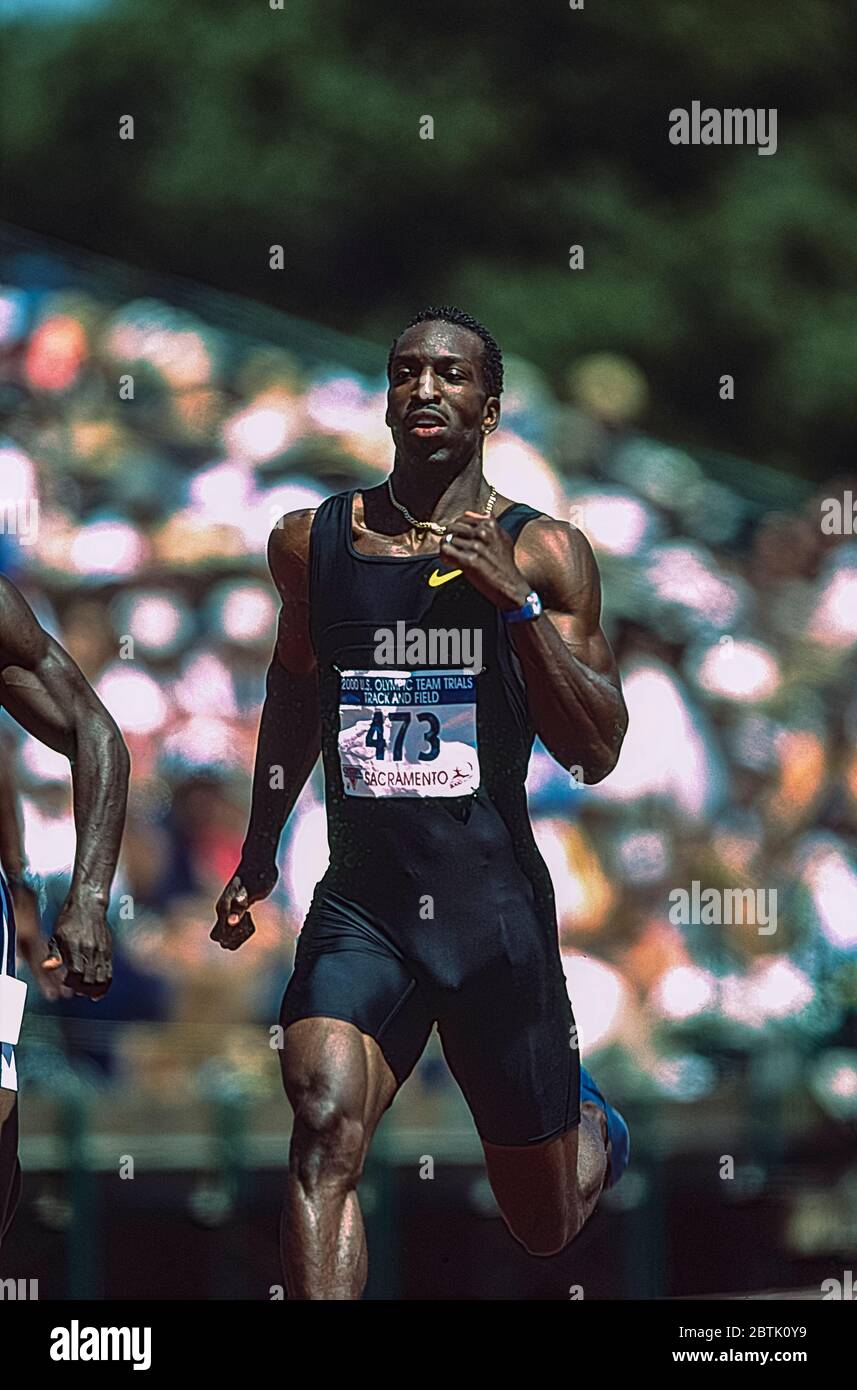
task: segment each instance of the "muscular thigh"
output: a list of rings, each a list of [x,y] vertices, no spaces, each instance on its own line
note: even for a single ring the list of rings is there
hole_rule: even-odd
[[[280,1020],[294,1046],[294,1037],[311,1037],[310,1055],[316,1072],[347,1074],[357,1081],[362,1077],[371,1094],[378,1076],[392,1075],[397,1086],[402,1085],[421,1055],[433,1025],[433,1014],[427,994],[394,944],[356,903],[334,893],[317,895],[299,938],[294,970],[284,996]],[[288,1088],[299,1084],[305,1062],[297,1058],[298,1074],[283,1072]],[[292,1032],[298,1025],[324,1021],[321,1027]]]
[[[534,957],[531,968],[507,970],[502,963],[462,991],[442,1008],[438,1025],[445,1056],[467,1100],[483,1144],[530,1149],[548,1144],[579,1125],[579,1056],[573,1016],[560,963],[547,956]],[[540,1161],[552,1163],[552,1153]]]
[[[324,1109],[361,1124],[369,1137],[396,1093],[397,1081],[378,1044],[348,1021],[333,1018],[314,1017],[297,1020],[286,1028],[281,1056],[282,1073],[285,1090],[296,1116],[300,1116],[310,1106],[317,1112]]]

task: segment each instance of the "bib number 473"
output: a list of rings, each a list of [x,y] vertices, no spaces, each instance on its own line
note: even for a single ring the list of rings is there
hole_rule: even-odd
[[[412,719],[416,718],[425,726],[422,732],[426,747],[416,755],[419,761],[431,761],[438,757],[440,750],[440,720],[431,712],[414,713],[410,711],[397,711],[386,716],[391,726],[399,725],[393,733],[391,728],[392,760],[398,761],[402,760],[405,735]],[[365,742],[367,746],[374,748],[376,760],[382,760],[385,756],[388,742],[385,727],[385,713],[381,710],[375,710],[372,720],[367,730]]]

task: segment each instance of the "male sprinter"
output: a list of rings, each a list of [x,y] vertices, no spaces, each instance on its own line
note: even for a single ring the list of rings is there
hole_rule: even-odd
[[[614,768],[628,722],[615,662],[601,629],[599,579],[592,552],[580,531],[497,494],[482,477],[483,440],[499,423],[503,358],[488,331],[459,309],[437,308],[419,313],[390,349],[387,418],[396,449],[392,475],[383,486],[331,496],[317,510],[289,513],[270,535],[269,564],[283,603],[259,734],[250,823],[240,865],[218,902],[213,939],[234,950],[255,931],[248,908],[272,891],[280,831],[321,750],[324,762],[330,857],[304,925],[282,1011],[284,1085],[295,1114],[282,1233],[282,1252],[288,1293],[298,1299],[358,1299],[366,1283],[367,1257],[356,1188],[375,1126],[420,1056],[436,1020],[447,1061],[475,1117],[494,1194],[510,1230],[532,1254],[556,1254],[582,1229],[603,1187],[617,1181],[628,1159],[628,1129],[579,1066],[576,1032],[561,965],[552,886],[529,824],[524,779],[535,732],[565,769],[596,783]],[[467,633],[478,640],[483,659],[469,669],[431,656],[433,642]],[[389,656],[391,634],[418,634],[407,654]]]
[[[98,999],[106,993],[112,978],[110,933],[105,916],[124,823],[129,769],[128,751],[115,724],[69,655],[43,631],[25,600],[10,581],[0,575],[0,703],[30,734],[70,758],[77,846],[70,892],[57,922],[47,959],[39,961],[31,922],[24,950],[37,975],[63,968],[62,984],[76,994]],[[14,1053],[23,1007],[24,986],[15,979],[15,924],[12,892],[0,875],[0,1164],[0,1244],[11,1222],[20,1195],[21,1175],[18,1159],[17,1078]],[[4,780],[0,805],[4,820],[0,842],[4,868],[12,875],[15,895],[22,887],[25,866],[9,784]]]

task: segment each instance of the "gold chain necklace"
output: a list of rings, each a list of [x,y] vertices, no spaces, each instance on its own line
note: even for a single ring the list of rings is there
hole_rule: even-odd
[[[411,526],[423,532],[428,531],[441,536],[445,535],[449,524],[432,521],[419,520],[413,517],[409,511],[394,496],[391,480],[388,476],[387,487],[391,503],[407,519]],[[492,485],[485,513],[490,516],[493,510],[497,495],[496,487]]]

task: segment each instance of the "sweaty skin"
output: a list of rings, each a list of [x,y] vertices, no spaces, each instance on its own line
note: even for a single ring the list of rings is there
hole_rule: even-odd
[[[520,607],[531,588],[539,591],[545,610],[540,618],[508,628],[523,669],[532,721],[542,741],[559,763],[587,782],[597,782],[613,770],[628,723],[615,660],[600,626],[600,584],[592,549],[575,527],[552,519],[530,520],[515,543],[494,521],[512,502],[498,495],[492,518],[484,514],[490,489],[482,474],[482,441],[499,423],[500,403],[485,387],[481,339],[463,327],[433,320],[407,330],[399,339],[391,365],[386,419],[396,448],[392,482],[396,498],[416,517],[445,524],[444,537],[413,530],[389,499],[385,484],[356,494],[352,518],[354,546],[365,555],[437,556],[441,566],[459,568],[476,589],[502,610]],[[306,1018],[287,1027],[281,1058],[284,1085],[295,1114],[280,1244],[289,1296],[307,1299],[357,1299],[366,1283],[367,1256],[356,1188],[376,1124],[395,1096],[396,1080],[376,1042],[342,1020]],[[318,678],[309,627],[308,557],[313,511],[285,515],[269,537],[268,562],[283,604],[259,735],[251,818],[241,864],[217,902],[217,922],[210,936],[225,949],[237,949],[254,931],[249,908],[271,891],[277,876],[275,858],[281,830],[320,752]],[[532,1254],[554,1254],[578,1233],[597,1203],[607,1168],[606,1123],[601,1108],[584,1101],[580,1126],[544,1144],[521,1147],[483,1145],[491,1185],[509,1228]],[[418,431],[414,417],[424,409],[436,415],[437,429]],[[269,767],[282,766],[281,789],[271,789]]]

